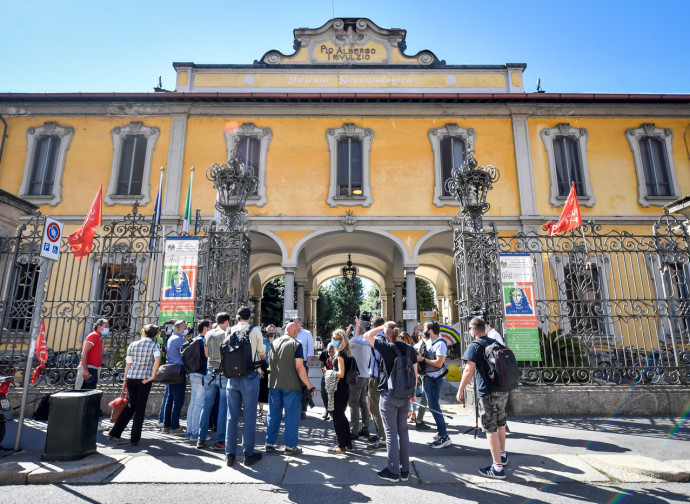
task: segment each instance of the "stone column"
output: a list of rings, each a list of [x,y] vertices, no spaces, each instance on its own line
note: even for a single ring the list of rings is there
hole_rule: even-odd
[[[283,318],[285,310],[294,310],[295,303],[294,302],[294,280],[295,268],[285,267],[284,266],[285,274],[284,304],[283,313]]]
[[[438,319],[439,323],[443,323],[443,318],[445,314],[444,297],[442,296],[437,296],[438,315]]]
[[[317,335],[317,305],[318,295],[309,295],[310,300],[311,310],[310,319],[312,320],[313,328],[313,333],[314,339]]]
[[[262,305],[261,298],[255,298],[254,307],[254,324],[258,326],[261,326],[261,309]]]
[[[298,316],[304,320],[305,318],[304,305],[305,285],[305,281],[297,281],[297,297],[296,295],[297,304],[296,308],[298,311]]]
[[[394,303],[393,294],[387,294],[386,299],[387,297],[387,310],[384,314],[383,312],[382,315],[386,320],[393,320],[394,318]]]
[[[405,267],[406,279],[406,310],[412,310],[417,311],[416,279],[415,274],[416,267]],[[406,320],[406,331],[411,334],[417,324],[417,320]]]
[[[380,297],[381,303],[381,316],[385,318],[387,320],[389,320],[388,315],[388,296],[382,296]]]
[[[398,322],[403,320],[402,291],[402,281],[395,281],[394,284],[395,301],[394,314],[394,321]]]

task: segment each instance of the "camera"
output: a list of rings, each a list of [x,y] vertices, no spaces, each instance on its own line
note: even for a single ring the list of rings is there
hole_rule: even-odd
[[[314,389],[308,389],[306,385],[302,385],[302,394],[301,403],[303,406],[306,405],[312,408],[315,406],[311,393]]]
[[[370,312],[364,311],[363,311],[360,315],[358,310],[358,315],[360,319],[368,324],[370,323],[372,315]]]

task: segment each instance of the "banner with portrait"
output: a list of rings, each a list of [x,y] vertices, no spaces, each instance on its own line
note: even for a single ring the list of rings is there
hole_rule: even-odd
[[[502,288],[504,301],[506,336],[506,342],[515,355],[518,361],[541,361],[541,356],[535,300],[535,292],[532,261],[529,254],[500,254]]]
[[[195,237],[179,237],[177,238],[167,238],[165,242],[163,268],[161,282],[161,297],[159,319],[160,325],[171,319],[184,319],[189,325],[193,324],[198,261],[199,239]]]

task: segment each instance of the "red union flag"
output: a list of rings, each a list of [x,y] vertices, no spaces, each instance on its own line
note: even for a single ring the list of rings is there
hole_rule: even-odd
[[[38,338],[36,342],[36,355],[39,362],[39,366],[34,369],[31,376],[31,383],[35,383],[39,376],[41,371],[45,366],[48,356],[47,344],[46,339],[46,332],[45,323],[42,319],[40,332]]]
[[[72,251],[77,259],[80,260],[91,252],[96,226],[101,225],[102,219],[102,186],[100,186],[96,196],[86,217],[81,227],[76,231],[68,236],[68,242]]]
[[[547,222],[543,227],[544,230],[549,230],[549,236],[552,236],[561,231],[568,231],[576,228],[582,224],[582,220],[578,203],[576,191],[574,181],[561,215],[556,225],[553,225],[552,221]]]

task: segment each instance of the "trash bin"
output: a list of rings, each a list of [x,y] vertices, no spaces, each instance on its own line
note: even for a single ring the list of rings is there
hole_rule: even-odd
[[[56,393],[50,396],[50,408],[45,447],[40,460],[53,461],[78,460],[96,452],[96,444],[102,392],[97,390],[88,390],[84,391],[70,391]]]

